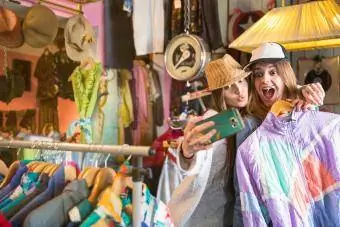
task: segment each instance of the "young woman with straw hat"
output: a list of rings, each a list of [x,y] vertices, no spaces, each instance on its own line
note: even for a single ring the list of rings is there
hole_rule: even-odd
[[[212,61],[207,65],[205,71],[209,88],[212,92],[213,100],[213,109],[209,110],[201,117],[195,117],[190,119],[184,131],[183,141],[179,149],[180,154],[177,161],[179,168],[183,171],[186,176],[183,181],[176,189],[173,193],[170,201],[168,204],[171,215],[176,225],[181,226],[242,226],[241,208],[239,202],[235,208],[235,213],[233,218],[235,199],[235,195],[233,183],[237,183],[234,174],[234,163],[237,148],[252,131],[258,127],[260,121],[254,118],[246,118],[249,87],[247,78],[251,72],[245,72],[237,62],[229,55],[225,55],[223,58]],[[208,122],[196,127],[195,123],[228,108],[238,108],[244,118],[245,126],[244,130],[236,135],[224,140],[220,140],[212,144],[205,143],[216,133],[214,129],[205,134],[201,133],[213,126],[213,122]],[[324,94],[312,89],[310,84],[308,90],[312,91],[308,95],[316,96],[319,99],[323,100]],[[300,108],[304,108],[309,107],[304,102],[296,101],[295,104]],[[307,93],[303,93],[307,98]]]

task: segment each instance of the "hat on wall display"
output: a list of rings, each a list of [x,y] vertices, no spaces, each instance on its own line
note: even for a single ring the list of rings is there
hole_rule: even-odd
[[[29,45],[34,48],[43,48],[52,43],[57,35],[58,29],[58,19],[54,12],[48,8],[42,5],[35,5],[29,10],[24,19],[23,26],[23,31],[25,42]]]
[[[14,12],[9,9],[2,7],[0,7],[0,45],[10,48],[17,48],[23,45],[24,41],[24,40],[21,27],[19,18],[18,18]]]
[[[67,54],[69,58],[75,61],[80,61],[84,58],[90,55],[91,48],[94,41],[94,31],[92,26],[86,18],[82,15],[77,15],[72,17],[68,20],[66,24],[64,33],[65,39],[65,46]]]

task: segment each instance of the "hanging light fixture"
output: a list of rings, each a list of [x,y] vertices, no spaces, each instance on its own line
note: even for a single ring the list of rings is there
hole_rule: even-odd
[[[340,8],[334,0],[326,0],[324,1],[315,1],[302,4],[283,7],[273,9],[267,13],[259,20],[232,42],[229,46],[231,48],[246,52],[250,52],[259,45],[264,42],[277,42],[283,45],[288,51],[296,51],[312,49],[329,48],[340,47]]]

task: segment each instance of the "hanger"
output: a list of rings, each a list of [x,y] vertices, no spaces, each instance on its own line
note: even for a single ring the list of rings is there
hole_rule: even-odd
[[[270,110],[274,115],[278,117],[279,116],[283,114],[291,113],[294,107],[291,102],[290,102],[283,100],[278,100],[280,101],[276,101],[272,106]]]
[[[92,67],[95,63],[94,59],[90,56],[87,56],[82,59],[79,67],[82,69],[89,67]]]
[[[50,171],[49,175],[50,177],[54,175],[57,170],[59,169],[60,165],[61,164],[56,164],[52,170]]]
[[[91,168],[93,167],[85,167],[85,169],[81,171],[78,177],[78,179],[82,179],[84,174],[85,174],[85,172]]]
[[[40,163],[31,171],[37,173],[42,173],[44,169],[50,165],[49,163],[41,162],[43,163]]]
[[[15,174],[17,170],[18,170],[20,165],[20,161],[16,161],[14,162],[10,165],[8,173],[3,180],[0,185],[0,189],[4,187],[10,182],[12,178]]]
[[[44,50],[43,55],[47,56],[51,54],[51,52],[47,46]]]
[[[88,187],[90,188],[94,185],[96,177],[100,169],[96,168],[91,168],[87,170],[82,177],[82,178],[77,177],[79,178],[77,179],[84,179],[86,182]]]
[[[123,175],[124,174],[118,173],[117,173],[113,180],[113,183],[111,189],[115,194],[119,195],[128,187],[132,189],[133,189],[133,186],[132,177],[128,177]]]
[[[33,161],[31,162],[26,165],[28,168],[29,169],[33,169],[35,165],[36,166],[39,162],[35,161]]]
[[[47,165],[42,171],[41,173],[44,173],[48,175],[49,173],[55,166],[54,164],[50,164],[52,165]]]
[[[91,204],[97,204],[98,198],[101,192],[106,188],[111,185],[112,185],[113,179],[116,173],[111,169],[109,168],[101,168],[98,173],[95,179],[94,185],[91,193],[88,199]]]
[[[1,175],[6,176],[7,175],[9,170],[5,163],[4,164],[3,160],[0,159],[0,174],[3,174]]]

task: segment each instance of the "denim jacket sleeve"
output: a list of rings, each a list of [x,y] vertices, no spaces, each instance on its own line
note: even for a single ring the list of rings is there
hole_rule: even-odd
[[[233,227],[242,227],[243,225],[243,221],[241,207],[241,202],[240,198],[238,180],[236,170],[236,166],[235,164],[234,170],[234,174],[233,178],[234,180],[235,200],[234,210],[233,219]],[[236,139],[236,147],[238,148],[249,135],[253,133],[260,124],[260,120],[256,118],[252,117],[249,117],[244,119],[245,127],[242,131],[237,134]]]

